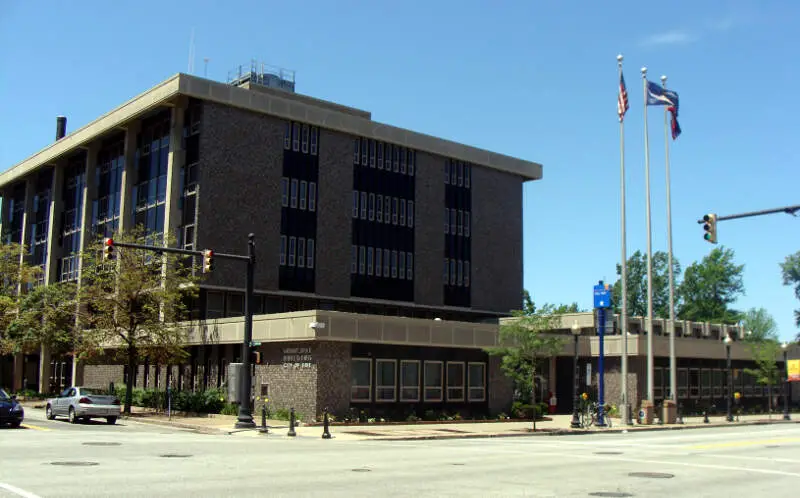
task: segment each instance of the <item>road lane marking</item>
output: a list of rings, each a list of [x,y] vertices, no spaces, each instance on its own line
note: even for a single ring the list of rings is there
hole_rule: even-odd
[[[744,456],[740,455],[728,455],[716,453],[698,453],[694,456],[699,456],[715,458],[740,459],[743,460],[752,461],[756,460],[780,463],[787,463],[800,464],[800,460],[775,457]]]
[[[21,427],[28,429],[36,430],[41,431],[52,431],[52,429],[39,426],[30,424],[22,424]]]
[[[3,489],[21,497],[26,498],[41,498],[35,494],[9,484],[4,483],[0,482],[0,489]]]
[[[761,445],[777,444],[791,442],[800,442],[800,438],[780,438],[776,439],[756,440],[729,441],[725,442],[704,444],[688,446],[684,447],[687,449],[703,449],[724,448],[741,447]]]

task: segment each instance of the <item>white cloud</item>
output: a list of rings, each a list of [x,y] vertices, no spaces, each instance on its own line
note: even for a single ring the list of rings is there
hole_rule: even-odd
[[[646,38],[642,41],[642,44],[651,46],[656,45],[679,45],[692,43],[698,39],[697,36],[685,30],[679,29],[674,29],[667,31],[651,35]]]

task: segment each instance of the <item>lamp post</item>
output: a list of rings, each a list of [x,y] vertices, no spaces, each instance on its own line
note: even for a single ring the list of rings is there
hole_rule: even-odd
[[[783,394],[783,403],[784,407],[783,414],[783,420],[789,421],[791,418],[789,412],[789,406],[788,399],[790,390],[789,388],[788,365],[788,348],[789,344],[785,341],[782,345],[784,364],[784,371]]]
[[[732,381],[731,354],[731,346],[732,340],[728,334],[723,340],[726,350],[727,387],[727,414],[726,419],[729,423],[734,421],[732,413],[732,395],[733,386]]]
[[[579,401],[579,378],[578,355],[579,338],[581,334],[581,330],[576,319],[571,328],[572,333],[574,340],[574,347],[573,370],[574,375],[573,398],[573,412],[571,424],[571,428],[580,428],[581,426],[578,408]]]

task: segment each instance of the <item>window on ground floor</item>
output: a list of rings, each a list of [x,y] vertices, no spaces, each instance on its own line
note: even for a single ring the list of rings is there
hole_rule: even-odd
[[[411,402],[418,402],[420,399],[420,378],[419,374],[420,362],[415,360],[401,360],[400,387],[400,401]]]
[[[707,398],[711,397],[712,389],[712,371],[709,369],[703,369],[701,372],[701,387],[702,391],[701,394],[703,398]]]
[[[683,399],[687,397],[688,393],[688,369],[683,368],[678,370],[677,383],[678,399]]]
[[[669,389],[669,382],[668,380],[665,382],[663,374],[663,368],[658,367],[654,367],[653,372],[654,376],[653,377],[653,394],[655,399],[663,399],[665,390],[663,386],[667,387],[666,391],[670,390]]]
[[[464,362],[447,362],[447,401],[464,401],[464,389],[465,379]]]
[[[372,376],[371,363],[371,359],[367,358],[353,358],[351,362],[351,402],[369,402],[371,399]]]
[[[441,402],[443,398],[443,363],[440,361],[425,361],[424,366],[424,381],[425,385],[424,392],[424,401],[429,402]]]
[[[721,397],[723,393],[723,386],[724,384],[723,379],[722,370],[718,369],[713,369],[713,393],[715,398]]]
[[[469,363],[468,370],[468,387],[469,385],[468,400],[471,402],[481,402],[486,400],[486,363]]]
[[[700,369],[690,369],[689,372],[689,393],[690,397],[695,398],[699,397],[700,393]]]
[[[397,361],[386,359],[376,359],[376,391],[375,400],[378,402],[392,402],[396,401],[396,377]]]

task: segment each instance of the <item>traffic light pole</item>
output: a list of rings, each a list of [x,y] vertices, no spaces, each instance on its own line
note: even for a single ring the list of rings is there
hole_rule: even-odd
[[[242,344],[242,353],[243,373],[240,380],[239,391],[240,404],[238,417],[235,428],[252,428],[256,427],[250,407],[250,394],[252,389],[251,364],[250,354],[252,339],[252,308],[254,280],[255,252],[255,235],[251,233],[248,237],[248,255],[213,253],[213,257],[223,259],[243,261],[247,262],[245,301],[245,317],[244,336]],[[111,240],[109,245],[151,251],[159,253],[169,253],[203,257],[206,251],[198,251],[129,243],[119,243]]]
[[[794,205],[780,208],[756,211],[724,216],[717,216],[715,221],[722,221],[742,218],[758,216],[777,213],[784,213],[796,216],[796,212],[800,210],[800,205]],[[704,224],[706,221],[702,219],[696,221],[699,224]]]

